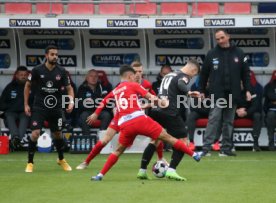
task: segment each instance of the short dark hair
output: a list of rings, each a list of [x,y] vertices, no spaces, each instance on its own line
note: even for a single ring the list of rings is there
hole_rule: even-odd
[[[161,71],[166,68],[170,69],[172,72],[172,67],[168,64],[163,65],[161,67]]]
[[[227,35],[229,35],[228,31],[227,30],[222,28],[219,28],[215,30],[215,34],[219,32],[223,32]]]
[[[119,73],[120,71],[120,76],[122,76],[127,72],[131,72],[135,74],[135,72],[133,68],[129,65],[125,64],[121,65],[120,69]]]
[[[198,68],[198,74],[200,71],[200,64],[196,61],[198,60],[192,59],[190,59],[187,63],[191,64],[195,66],[196,66],[197,70]]]
[[[28,71],[27,67],[25,66],[18,66],[16,70],[16,72],[21,71]]]
[[[45,49],[45,54],[48,54],[49,50],[53,49],[58,50],[58,47],[54,45],[48,45]]]

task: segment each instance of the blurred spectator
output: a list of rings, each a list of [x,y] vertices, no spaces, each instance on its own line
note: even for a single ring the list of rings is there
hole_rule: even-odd
[[[104,89],[100,82],[98,76],[98,72],[93,69],[89,71],[88,72],[85,79],[85,80],[80,86],[78,90],[77,97],[79,99],[83,99],[78,102],[78,113],[80,116],[80,125],[82,129],[84,135],[90,135],[90,130],[91,126],[90,126],[86,123],[87,117],[91,115],[95,110],[96,109],[96,105],[100,103],[101,99],[103,98],[109,93],[108,90]],[[101,121],[100,130],[105,130],[108,126],[112,118],[111,109],[110,109],[105,108],[101,113],[98,118]],[[83,101],[86,100],[86,102]]]
[[[6,86],[2,93],[0,101],[0,107],[3,112],[4,110],[4,116],[6,124],[10,131],[12,147],[17,148],[20,146],[20,142],[24,136],[29,123],[29,117],[25,115],[24,108],[24,87],[27,80],[29,74],[28,69],[24,66],[19,66],[16,71],[14,76],[15,76],[13,80]]]
[[[161,68],[161,69],[157,77],[155,82],[152,83],[152,87],[155,93],[158,94],[161,83],[164,76],[173,71],[171,67],[172,66],[167,65],[163,65]]]
[[[265,102],[264,103],[264,110],[266,114],[266,120],[265,118],[266,123],[268,136],[269,142],[269,150],[271,151],[275,151],[275,146],[274,141],[275,143],[274,136],[274,131],[276,127],[276,71],[274,71],[270,82],[265,86],[264,91]]]
[[[252,90],[250,90],[252,97],[251,101],[247,101],[246,98],[246,93],[243,87],[242,82],[241,84],[241,90],[242,88],[240,99],[238,100],[236,112],[236,118],[248,118],[253,120],[253,133],[252,131],[254,142],[253,147],[253,151],[261,151],[260,146],[259,148],[258,140],[260,135],[262,124],[262,93],[257,91],[257,85],[253,86],[252,85]]]
[[[144,71],[142,63],[138,62],[139,61],[135,61],[133,62],[132,62],[131,66],[135,71],[135,81],[141,85],[146,89],[152,94],[156,95],[156,94],[152,88],[152,83],[147,80],[143,78],[143,75]]]

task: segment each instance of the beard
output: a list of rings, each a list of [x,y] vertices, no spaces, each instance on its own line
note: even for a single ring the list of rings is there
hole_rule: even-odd
[[[48,60],[48,63],[52,65],[56,65],[57,64],[57,60],[51,60],[53,61]]]

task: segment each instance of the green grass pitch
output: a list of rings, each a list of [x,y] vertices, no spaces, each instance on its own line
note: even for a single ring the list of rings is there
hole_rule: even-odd
[[[65,156],[67,160],[73,168],[73,172],[64,172],[56,163],[57,153],[51,153],[47,154],[41,153],[36,153],[35,158],[35,166],[34,173],[28,174],[24,172],[27,154],[26,152],[14,152],[7,155],[0,155],[0,203],[7,203],[85,203],[176,203],[180,202],[187,203],[240,203],[272,203],[276,202],[276,152],[263,152],[257,153],[246,151],[237,151],[238,157],[219,157],[214,151],[211,157],[204,157],[199,164],[186,155],[178,168],[178,173],[189,180],[186,182],[178,182],[170,180],[154,178],[150,170],[148,171],[153,179],[149,181],[136,180],[136,175],[139,169],[141,154],[124,154],[113,168],[107,174],[101,182],[94,182],[90,181],[90,177],[98,172],[102,167],[107,157],[106,155],[100,155],[92,162],[88,169],[80,171],[74,169],[87,155],[74,155],[66,153]],[[170,153],[165,153],[165,156],[169,161]],[[156,157],[156,155],[150,165],[150,169]]]

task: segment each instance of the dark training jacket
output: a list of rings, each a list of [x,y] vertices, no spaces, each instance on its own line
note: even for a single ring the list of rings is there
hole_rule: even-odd
[[[207,82],[209,79],[209,93],[214,95],[215,99],[221,98],[225,98],[225,94],[228,93],[232,94],[233,98],[233,102],[236,103],[241,94],[241,88],[240,81],[243,81],[243,85],[246,91],[250,90],[250,72],[246,57],[241,49],[231,44],[230,48],[222,48],[218,45],[213,49],[208,52],[203,64],[203,66],[200,75],[200,91],[204,93],[206,90]]]

